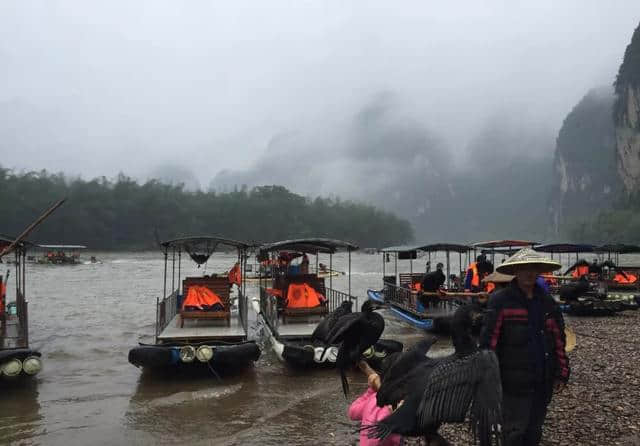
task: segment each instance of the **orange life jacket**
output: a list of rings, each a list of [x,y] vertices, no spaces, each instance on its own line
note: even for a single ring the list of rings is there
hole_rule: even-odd
[[[421,291],[422,287],[420,282],[415,282],[411,284],[411,288],[416,291]]]
[[[194,307],[200,309],[205,309],[206,307],[210,307],[216,304],[223,305],[221,298],[215,293],[206,287],[198,285],[193,285],[188,288],[187,295],[183,302],[182,307],[183,311],[187,307]]]
[[[496,288],[495,283],[491,282],[487,282],[489,283],[486,283],[485,290],[486,292],[490,293]]]
[[[636,275],[629,273],[624,272],[626,273],[626,278],[624,274],[620,273],[616,273],[616,274],[613,280],[616,282],[620,284],[628,284],[635,283],[638,279]]]
[[[311,308],[319,306],[326,299],[322,295],[305,282],[301,284],[289,284],[287,295],[287,301],[286,306],[289,308]]]
[[[228,279],[230,284],[236,284],[239,286],[241,285],[242,277],[240,267],[238,264],[235,264],[233,268],[229,271],[228,275]]]
[[[467,270],[468,275],[470,271],[472,275],[471,286],[474,287],[479,288],[480,286],[480,277],[477,266],[476,262],[472,262]]]
[[[576,278],[580,278],[584,275],[588,275],[589,273],[589,267],[585,265],[581,266],[579,266],[574,269],[572,273],[572,276]]]

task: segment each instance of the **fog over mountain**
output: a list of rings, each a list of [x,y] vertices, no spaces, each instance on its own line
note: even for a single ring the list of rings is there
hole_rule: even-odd
[[[521,159],[539,163],[553,156],[554,142],[564,118],[590,87],[611,84],[640,14],[639,1],[537,1],[524,6],[513,2],[404,2],[400,5],[381,1],[333,2],[288,1],[215,3],[141,0],[103,2],[41,0],[0,2],[0,165],[14,169],[62,171],[87,178],[125,173],[141,180],[153,177],[197,187],[227,190],[244,185],[281,184],[304,195],[333,195],[370,202],[411,217],[420,236],[427,235],[429,223],[441,209],[465,208],[464,197],[472,195],[462,178],[497,174]]]

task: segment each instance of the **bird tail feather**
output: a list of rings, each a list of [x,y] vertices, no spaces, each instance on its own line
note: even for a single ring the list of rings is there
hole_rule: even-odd
[[[347,379],[346,374],[344,369],[340,369],[341,380],[343,392],[346,398],[348,396],[349,390],[349,384]]]

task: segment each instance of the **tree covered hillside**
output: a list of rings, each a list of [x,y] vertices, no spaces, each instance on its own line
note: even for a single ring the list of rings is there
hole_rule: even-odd
[[[308,198],[295,194],[280,186],[262,186],[225,193],[185,191],[181,185],[169,185],[154,181],[141,184],[121,174],[114,182],[103,177],[87,181],[80,179],[71,180],[60,174],[50,174],[45,171],[20,174],[0,168],[0,201],[3,205],[0,233],[17,234],[55,200],[66,196],[68,201],[32,234],[31,239],[43,243],[85,244],[94,249],[141,249],[154,247],[154,230],[157,229],[162,238],[208,234],[248,241],[264,242],[309,236],[338,238],[352,241],[364,247],[377,247],[405,243],[413,239],[413,227],[406,221],[368,205],[328,198]]]

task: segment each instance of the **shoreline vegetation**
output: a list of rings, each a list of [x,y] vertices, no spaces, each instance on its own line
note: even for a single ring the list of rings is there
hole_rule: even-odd
[[[1,233],[17,234],[45,208],[58,199],[67,196],[67,203],[30,236],[31,241],[47,243],[82,244],[96,250],[141,250],[155,248],[156,244],[154,234],[155,230],[163,240],[190,234],[215,234],[229,238],[258,243],[301,237],[327,237],[352,241],[362,247],[378,247],[402,244],[414,240],[413,228],[408,221],[369,205],[332,198],[310,198],[295,194],[282,186],[272,185],[249,188],[243,187],[230,192],[202,191],[186,191],[182,184],[173,185],[154,180],[140,183],[122,174],[113,180],[103,177],[90,180],[74,179],[45,171],[18,173],[0,166],[0,201],[6,211],[2,213]]]

